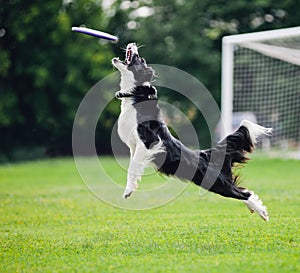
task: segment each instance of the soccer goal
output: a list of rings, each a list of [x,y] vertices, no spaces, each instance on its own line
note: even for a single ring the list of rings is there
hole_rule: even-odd
[[[222,41],[222,120],[224,128],[224,136],[229,133],[237,127],[241,119],[245,118],[258,123],[263,126],[274,128],[274,132],[271,138],[262,142],[263,148],[272,148],[300,150],[300,27],[228,36],[224,37]]]

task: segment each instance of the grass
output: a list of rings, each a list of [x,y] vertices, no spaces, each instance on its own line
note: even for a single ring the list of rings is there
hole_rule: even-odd
[[[269,209],[270,221],[266,223],[256,215],[251,215],[241,201],[231,200],[209,193],[200,197],[198,188],[192,184],[174,201],[164,207],[143,211],[134,211],[118,209],[103,203],[88,191],[77,172],[73,159],[61,159],[0,166],[0,272],[162,272],[220,272],[224,273],[241,272],[300,272],[299,253],[299,222],[300,202],[299,194],[300,172],[300,161],[256,158],[248,163],[247,167],[242,170],[242,176],[247,179],[242,184],[257,192]],[[120,181],[125,181],[126,173],[110,158],[103,158],[102,163],[109,174]],[[163,181],[164,178],[157,175],[147,175],[141,183],[147,184],[151,181]]]

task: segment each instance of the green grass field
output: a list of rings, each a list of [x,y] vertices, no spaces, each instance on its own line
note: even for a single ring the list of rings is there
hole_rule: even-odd
[[[300,161],[256,158],[248,163],[247,167],[242,169],[243,185],[255,191],[268,207],[271,222],[265,222],[257,215],[251,215],[242,202],[221,197],[210,193],[200,197],[198,188],[192,184],[175,200],[163,207],[145,211],[131,211],[118,209],[103,203],[88,191],[77,172],[73,159],[62,159],[0,166],[0,272],[162,272],[220,272],[224,273],[241,272],[279,272],[300,272],[299,222],[300,208]],[[121,182],[125,181],[126,173],[110,158],[106,158],[102,161],[108,172],[115,175]],[[160,181],[160,175],[146,176],[142,183],[146,184],[150,181]]]

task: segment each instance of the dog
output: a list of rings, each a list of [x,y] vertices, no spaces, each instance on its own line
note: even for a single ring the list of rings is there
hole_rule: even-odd
[[[267,210],[257,195],[248,189],[238,186],[237,179],[233,174],[234,167],[247,161],[246,154],[252,152],[259,136],[271,134],[272,129],[263,127],[246,120],[242,121],[238,129],[210,149],[193,151],[188,148],[171,134],[161,117],[156,88],[151,84],[155,73],[151,66],[148,66],[144,58],[140,57],[136,43],[129,43],[126,48],[126,54],[124,62],[118,58],[112,58],[112,64],[121,73],[120,90],[115,93],[115,97],[121,100],[121,111],[118,121],[118,132],[120,139],[130,148],[130,161],[127,176],[127,182],[123,197],[128,198],[138,186],[138,182],[143,174],[145,167],[152,163],[157,167],[158,171],[167,175],[173,175],[181,179],[190,181],[203,188],[220,195],[241,200],[245,203],[251,213],[257,212],[265,221],[269,221]]]

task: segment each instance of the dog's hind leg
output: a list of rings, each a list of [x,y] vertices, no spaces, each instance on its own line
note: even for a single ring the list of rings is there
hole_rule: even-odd
[[[269,221],[269,219],[267,209],[263,204],[262,200],[253,192],[226,181],[223,181],[217,180],[214,184],[209,190],[213,192],[217,193],[225,197],[236,198],[234,199],[242,200],[250,211],[252,213],[257,212],[261,218],[265,220],[265,221]]]

